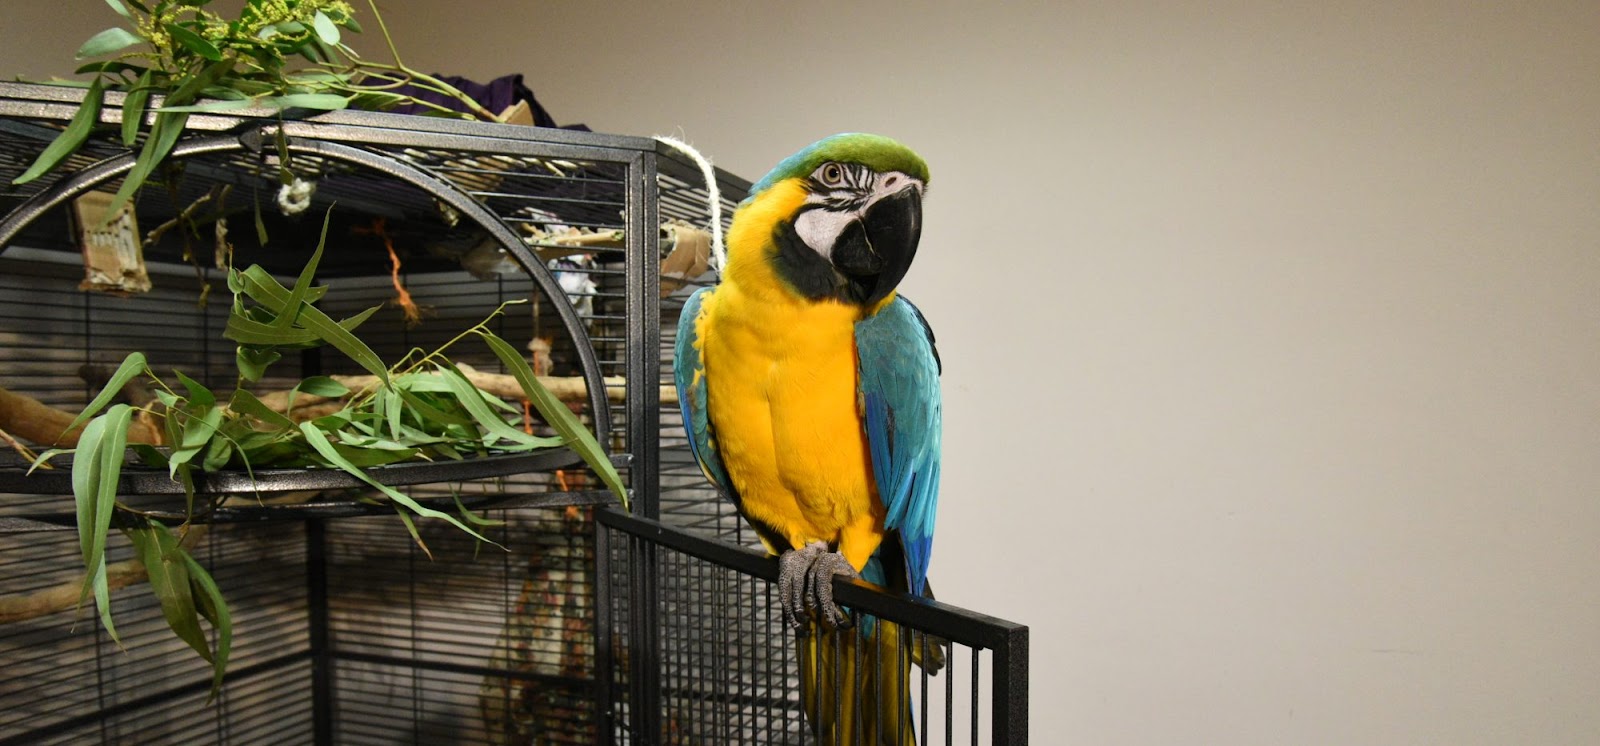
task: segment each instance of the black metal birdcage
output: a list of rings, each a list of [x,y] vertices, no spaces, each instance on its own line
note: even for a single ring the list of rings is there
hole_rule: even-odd
[[[492,322],[501,338],[528,345],[539,372],[578,385],[570,405],[596,432],[630,487],[633,515],[626,514],[570,451],[378,466],[370,474],[441,510],[471,509],[500,522],[483,530],[492,547],[434,520],[415,523],[425,551],[371,488],[332,470],[284,469],[207,475],[198,485],[213,507],[193,524],[190,552],[211,571],[233,610],[235,639],[226,682],[210,702],[210,668],[170,633],[126,542],[112,541],[107,560],[122,582],[112,598],[122,645],[114,644],[76,593],[83,572],[68,474],[34,470],[7,449],[0,464],[0,743],[483,743],[806,743],[817,737],[804,723],[791,637],[771,608],[774,564],[748,547],[754,539],[700,475],[684,440],[670,385],[670,344],[682,298],[709,277],[661,277],[662,258],[678,244],[670,225],[708,226],[711,194],[699,168],[672,149],[645,138],[362,112],[194,114],[169,163],[133,201],[148,291],[86,292],[84,204],[119,185],[134,157],[109,130],[120,120],[119,95],[107,93],[104,136],[94,136],[60,169],[34,183],[11,185],[77,111],[79,89],[0,83],[0,396],[72,414],[86,404],[118,361],[138,349],[157,371],[177,370],[209,386],[234,385],[234,347],[221,336],[230,298],[213,256],[225,241],[235,265],[256,264],[290,280],[306,263],[329,209],[328,246],[316,280],[330,289],[319,305],[337,318],[391,301],[402,286],[422,312],[420,323],[387,306],[360,328],[362,338],[387,361],[440,345],[513,300]],[[944,674],[912,680],[923,742],[1026,742],[1026,628],[840,580],[839,595],[854,609],[924,631],[948,662]],[[166,473],[128,468],[118,498],[144,515],[182,521],[187,498]],[[304,376],[360,372],[339,354],[313,349],[277,363],[259,387],[282,390]],[[275,197],[291,175],[313,188],[310,210],[287,215]],[[718,170],[714,175],[724,221],[750,183]],[[455,361],[494,374],[501,363],[486,351],[451,352]]]

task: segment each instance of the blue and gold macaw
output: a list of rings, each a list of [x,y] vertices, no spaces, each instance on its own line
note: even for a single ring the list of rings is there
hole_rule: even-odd
[[[849,619],[832,601],[832,575],[857,575],[891,589],[926,595],[939,477],[941,416],[938,359],[930,329],[916,307],[895,292],[915,256],[922,225],[921,204],[929,179],[927,165],[912,150],[889,138],[865,134],[840,134],[816,142],[783,161],[754,186],[733,216],[722,283],[696,292],[682,310],[676,346],[675,378],[690,444],[706,476],[731,498],[768,549],[780,557],[780,595],[786,615],[805,637],[801,676],[811,725],[825,742],[913,744],[907,685],[908,661],[934,668],[894,624],[868,618],[855,634],[835,635],[839,649],[822,654],[810,611],[837,629]],[[849,682],[856,692],[831,693],[834,680]],[[857,647],[889,653],[859,656]]]

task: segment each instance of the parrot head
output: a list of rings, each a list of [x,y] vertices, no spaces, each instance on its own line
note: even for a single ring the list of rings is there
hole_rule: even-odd
[[[736,212],[728,237],[730,278],[735,278],[756,261],[787,289],[812,301],[832,299],[873,309],[891,295],[907,272],[917,250],[922,223],[921,202],[929,180],[927,165],[915,152],[894,140],[872,134],[848,133],[825,138],[785,159],[752,188],[751,194]]]

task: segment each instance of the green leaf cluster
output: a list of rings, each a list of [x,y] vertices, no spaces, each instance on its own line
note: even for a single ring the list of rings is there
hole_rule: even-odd
[[[392,65],[363,59],[346,42],[346,34],[362,31],[349,4],[343,0],[247,0],[236,19],[226,19],[206,8],[210,0],[105,0],[125,23],[96,33],[77,50],[77,59],[112,58],[81,65],[75,73],[93,75],[82,105],[64,130],[13,183],[27,183],[55,169],[85,143],[99,121],[105,90],[125,91],[120,136],[125,147],[140,147],[134,169],[126,176],[108,211],[114,214],[151,176],[171,152],[191,113],[261,108],[279,112],[290,109],[333,110],[349,107],[384,109],[414,103],[440,114],[460,116],[451,110],[396,91],[404,86],[439,92],[466,103],[480,118],[495,118],[454,87],[402,65],[391,41]],[[155,94],[163,97],[158,108],[150,108]],[[146,136],[142,146],[137,143],[141,130]]]
[[[417,517],[441,520],[482,541],[493,543],[477,529],[493,523],[458,506],[459,515],[431,508],[373,477],[367,469],[412,459],[454,460],[567,446],[580,455],[627,506],[627,491],[605,451],[569,408],[541,386],[523,356],[486,326],[504,307],[433,352],[415,351],[390,367],[354,333],[378,308],[336,321],[314,305],[329,289],[311,284],[326,243],[326,219],[322,239],[294,286],[286,287],[258,266],[228,273],[234,299],[224,336],[238,343],[239,386],[224,398],[176,370],[177,390],[154,373],[141,353],[131,353],[71,427],[87,422],[74,452],[72,479],[86,577],[79,603],[93,595],[104,626],[116,640],[105,570],[106,539],[115,513],[139,514],[116,500],[134,408],[112,401],[125,384],[142,375],[155,384],[167,447],[131,446],[144,465],[165,468],[186,490],[189,520],[201,517],[207,505],[196,511],[195,472],[269,467],[316,467],[342,470],[387,498],[418,545],[428,552],[413,521]],[[151,519],[125,531],[134,543],[171,629],[214,666],[214,689],[222,683],[232,632],[226,603],[214,582],[184,549],[172,531]],[[304,378],[289,392],[290,398],[302,394],[348,399],[336,412],[300,423],[263,403],[243,385],[258,380],[284,349],[330,345],[377,377],[378,385],[355,392],[330,377]],[[525,395],[556,434],[555,438],[530,435],[506,422],[522,410],[477,388],[444,353],[469,338],[483,342],[520,383]],[[210,647],[198,624],[204,617],[217,637]],[[58,449],[40,455],[36,466],[64,452]]]

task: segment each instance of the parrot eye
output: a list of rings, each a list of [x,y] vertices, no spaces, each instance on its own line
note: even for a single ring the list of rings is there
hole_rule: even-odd
[[[823,165],[819,170],[820,180],[823,185],[830,187],[839,187],[845,185],[845,173],[843,168],[840,164],[831,162]]]

